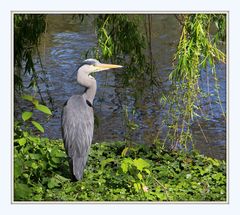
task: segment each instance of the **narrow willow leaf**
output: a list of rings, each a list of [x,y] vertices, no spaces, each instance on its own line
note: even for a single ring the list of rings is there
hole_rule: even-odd
[[[22,118],[25,122],[26,121],[32,117],[32,112],[26,112],[28,111],[22,113]]]
[[[44,133],[44,129],[39,123],[35,121],[31,121],[34,126],[41,132]]]
[[[121,155],[123,157],[125,157],[127,152],[129,148],[130,147],[125,147],[122,152]]]
[[[33,102],[31,101],[33,101],[33,97],[29,95],[24,95],[23,94],[22,99],[29,101]]]
[[[34,106],[37,107],[35,108],[42,112],[49,115],[53,115],[52,114],[51,110],[46,106],[44,105],[38,105]]]
[[[112,158],[108,158],[106,159],[101,161],[101,169],[104,170],[105,166],[110,163],[116,161]]]
[[[32,102],[35,106],[38,105],[39,105],[39,101],[37,99],[33,99]]]

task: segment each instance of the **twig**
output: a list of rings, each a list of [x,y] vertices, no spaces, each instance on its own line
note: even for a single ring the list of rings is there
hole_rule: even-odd
[[[167,201],[169,201],[170,200],[168,195],[166,187],[161,183],[153,176],[153,178],[164,190],[165,195],[166,193]]]

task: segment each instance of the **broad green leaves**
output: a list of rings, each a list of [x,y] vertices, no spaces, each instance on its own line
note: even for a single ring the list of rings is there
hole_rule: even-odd
[[[156,158],[157,149],[153,147],[149,148],[138,145],[134,146],[135,150],[129,150],[127,157],[122,157],[121,152],[125,147],[125,143],[120,142],[93,144],[90,151],[89,157],[82,181],[78,182],[71,182],[67,158],[61,141],[55,141],[32,136],[25,135],[26,143],[22,145],[16,144],[14,147],[14,179],[15,187],[14,192],[15,200],[65,201],[173,201],[226,201],[226,163],[215,159],[205,157],[195,152],[170,152],[163,151]]]
[[[132,176],[131,180],[130,180],[136,192],[140,192],[145,191],[143,192],[148,192],[148,189],[146,185],[146,172],[148,176],[151,173],[149,169],[150,165],[147,161],[141,158],[136,159],[128,158],[124,158],[121,164],[121,168],[123,172],[123,173],[128,174]]]
[[[52,113],[50,109],[46,106],[38,103],[40,102],[37,99],[30,95],[23,95],[22,98],[23,99],[32,103],[35,110],[41,111],[43,113],[49,116],[50,115],[52,115]],[[33,117],[33,112],[34,110],[30,111],[24,111],[22,114],[22,118],[24,122],[28,121],[29,119]],[[44,129],[42,125],[38,122],[34,120],[32,120],[31,123],[37,130],[43,133],[44,133]]]
[[[37,100],[37,99],[30,95],[24,95],[23,94],[22,99],[32,102],[32,103],[35,107],[36,109],[46,114],[51,115],[52,115],[52,113],[50,109],[46,106],[38,103],[40,102]]]
[[[141,173],[145,167],[146,168],[150,167],[150,165],[147,161],[142,159],[143,158],[134,159],[128,158],[124,158],[121,164],[121,167],[124,173],[128,172],[129,168],[136,167]]]
[[[63,143],[59,141],[50,141],[46,138],[41,138],[37,136],[31,136],[27,131],[22,132],[19,125],[15,127],[14,140],[14,196],[15,200],[41,200],[43,195],[46,190],[44,189],[53,189],[57,187],[62,186],[62,184],[70,180],[60,175],[59,176],[58,171],[62,174],[62,168],[64,165],[67,171],[68,168],[67,163],[66,154],[64,150]],[[37,123],[33,121],[38,128],[42,131],[43,128]]]

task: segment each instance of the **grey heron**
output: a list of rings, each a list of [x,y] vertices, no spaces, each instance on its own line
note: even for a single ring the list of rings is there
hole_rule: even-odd
[[[95,59],[86,59],[81,65],[78,70],[77,75],[77,80],[79,84],[86,88],[84,93],[81,95],[74,95],[69,98],[65,105],[63,109],[62,116],[62,133],[64,144],[65,149],[68,156],[69,161],[69,165],[73,180],[81,180],[86,163],[93,136],[94,125],[93,102],[96,93],[97,87],[96,79],[89,74],[96,72],[107,70],[115,68],[120,68],[123,66],[111,64],[104,64]]]

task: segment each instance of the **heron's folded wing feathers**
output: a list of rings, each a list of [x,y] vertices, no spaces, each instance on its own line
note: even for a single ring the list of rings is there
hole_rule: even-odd
[[[92,140],[93,135],[94,121],[93,112],[92,108],[87,105],[86,101],[83,96],[77,95],[71,97],[68,101],[66,105],[63,110],[62,121],[62,129],[64,141],[64,145],[68,155],[71,161],[72,161],[73,173],[76,177],[82,177],[83,170],[86,163],[89,150]]]

